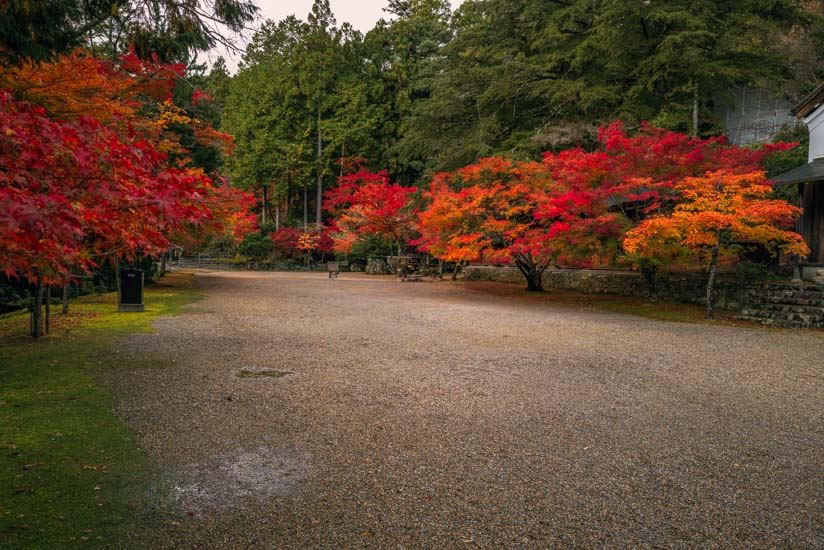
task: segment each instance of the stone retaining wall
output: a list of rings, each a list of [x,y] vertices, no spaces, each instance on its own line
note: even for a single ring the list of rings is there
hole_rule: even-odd
[[[586,293],[599,293],[650,297],[651,292],[642,274],[638,272],[629,271],[558,269],[548,269],[543,274],[544,288],[555,288],[571,290]],[[705,304],[707,278],[701,273],[661,273],[657,279],[657,298],[700,304]],[[722,274],[716,278],[716,307],[731,310],[739,310],[746,299],[746,286],[730,275]],[[478,281],[492,281],[526,285],[524,278],[518,269],[513,267],[470,266],[464,269],[465,280]]]

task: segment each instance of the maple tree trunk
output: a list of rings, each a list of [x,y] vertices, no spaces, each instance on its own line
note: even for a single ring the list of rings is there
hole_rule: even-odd
[[[540,292],[544,291],[542,277],[542,273],[534,267],[525,274],[527,281],[527,290]]]
[[[42,278],[38,277],[35,290],[34,305],[32,311],[32,331],[31,335],[35,338],[42,336],[42,316],[43,294],[43,289]]]
[[[515,259],[515,263],[518,268],[527,281],[527,291],[544,291],[542,277],[543,269],[539,269],[532,259],[533,258],[521,256]]]
[[[457,279],[457,275],[459,271],[461,266],[461,262],[456,262],[453,270],[451,276],[451,281],[456,281]]]
[[[70,282],[67,276],[66,282],[62,290],[62,308],[61,313],[64,315],[68,314],[69,308],[69,298]]]
[[[713,294],[714,292],[714,285],[717,265],[717,261],[720,247],[720,243],[713,248],[710,262],[710,266],[706,297],[707,305],[706,314],[706,318],[710,319],[713,318],[714,298]]]
[[[46,286],[46,334],[48,334],[51,329],[51,285]]]
[[[45,335],[50,333],[51,307],[51,285],[47,285],[46,289],[45,308]]]
[[[276,199],[275,218],[275,230],[279,232],[280,226],[280,219],[281,203],[282,201],[279,195]]]

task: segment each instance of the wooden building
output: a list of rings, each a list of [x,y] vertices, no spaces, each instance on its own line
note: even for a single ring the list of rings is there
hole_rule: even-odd
[[[777,184],[798,186],[799,202],[804,211],[799,223],[799,231],[811,249],[810,257],[800,260],[799,275],[806,280],[824,277],[824,84],[821,84],[795,108],[795,115],[809,128],[810,140],[808,163],[783,174],[773,179]]]

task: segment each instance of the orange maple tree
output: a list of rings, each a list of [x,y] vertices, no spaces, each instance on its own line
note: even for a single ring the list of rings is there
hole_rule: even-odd
[[[713,316],[715,276],[719,258],[736,259],[746,247],[761,246],[773,253],[779,252],[804,256],[810,252],[802,237],[791,229],[801,210],[783,200],[769,199],[773,187],[763,172],[736,174],[721,170],[698,177],[688,177],[675,182],[674,187],[681,198],[670,214],[655,216],[643,221],[636,227],[627,232],[623,245],[626,252],[639,263],[663,264],[675,257],[689,258],[707,267],[709,271],[706,294],[708,319]]]
[[[420,213],[418,227],[421,237],[416,242],[420,249],[438,258],[456,263],[485,262],[500,265],[515,265],[525,277],[529,290],[542,290],[542,273],[550,264],[554,256],[546,223],[535,215],[539,206],[546,202],[545,171],[541,163],[531,162],[520,163],[501,158],[488,158],[452,173],[444,173],[436,176],[424,196],[430,202],[427,208]]]

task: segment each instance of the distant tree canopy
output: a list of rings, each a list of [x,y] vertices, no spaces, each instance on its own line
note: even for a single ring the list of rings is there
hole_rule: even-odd
[[[721,0],[638,2],[622,0],[466,0],[454,14],[445,0],[390,0],[386,17],[364,35],[336,22],[326,0],[317,0],[306,21],[294,17],[264,24],[252,39],[239,71],[228,86],[222,129],[237,136],[237,152],[229,171],[237,183],[285,198],[285,216],[317,208],[318,180],[332,184],[346,158],[366,157],[369,170],[387,170],[392,182],[420,186],[438,171],[451,171],[491,155],[522,161],[538,160],[542,151],[557,151],[571,146],[596,147],[598,127],[621,119],[629,130],[647,121],[656,126],[707,137],[722,133],[717,107],[734,106],[731,91],[739,87],[757,87],[794,101],[824,78],[824,2],[820,0],[775,0],[768,2]],[[306,208],[300,205],[301,192],[307,191]]]
[[[282,207],[284,219],[293,218],[317,222],[322,215],[319,204],[324,182],[334,182],[342,173],[348,158],[366,158],[371,166],[387,168],[396,182],[409,185],[425,171],[427,159],[423,155],[406,153],[397,147],[418,98],[428,96],[424,76],[430,62],[450,39],[448,2],[442,0],[392,1],[387,9],[396,17],[391,21],[381,21],[365,36],[345,24],[338,26],[326,0],[317,0],[305,22],[295,17],[265,23],[252,39],[228,93],[222,129],[236,136],[237,150],[228,168],[235,183],[276,199],[275,217]],[[307,195],[301,205],[300,194]]]
[[[634,125],[643,121],[678,130],[712,134],[718,131],[712,108],[720,102],[729,101],[729,91],[736,86],[761,86],[789,79],[788,58],[780,53],[780,38],[811,19],[797,0],[762,2],[669,0],[664,2],[507,0],[468,0],[453,18],[454,40],[444,47],[429,85],[432,93],[417,103],[403,142],[405,151],[425,151],[435,169],[453,169],[484,155],[501,154],[532,159],[539,151],[594,139],[594,129],[617,118]]]

